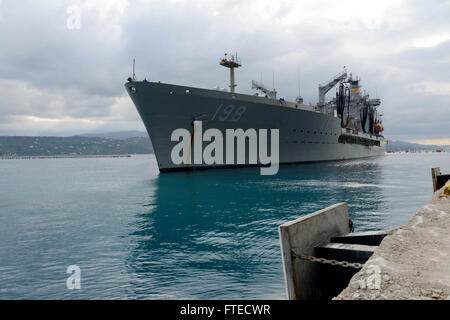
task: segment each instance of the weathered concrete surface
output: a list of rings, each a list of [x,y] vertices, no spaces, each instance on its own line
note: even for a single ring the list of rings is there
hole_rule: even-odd
[[[373,255],[359,272],[354,275],[349,284],[334,300],[351,299],[450,299],[450,197],[438,197],[443,193],[442,189],[435,193],[433,200],[416,213],[407,225],[396,229],[392,234],[385,237]]]

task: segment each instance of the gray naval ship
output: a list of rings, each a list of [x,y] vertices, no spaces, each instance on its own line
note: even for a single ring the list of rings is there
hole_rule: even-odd
[[[248,151],[245,155],[245,161],[218,161],[212,164],[194,160],[193,150],[181,155],[186,161],[179,163],[174,163],[172,156],[174,148],[179,142],[172,139],[173,132],[179,128],[184,128],[191,133],[190,147],[194,148],[194,140],[203,147],[207,144],[204,139],[196,140],[194,136],[198,131],[199,122],[203,133],[209,128],[217,129],[225,135],[227,129],[278,129],[279,137],[279,164],[351,159],[384,155],[387,141],[382,134],[383,129],[381,115],[377,110],[381,103],[379,99],[372,99],[360,89],[360,78],[354,76],[345,69],[329,81],[318,86],[319,99],[315,106],[305,105],[299,95],[294,103],[277,97],[277,91],[266,87],[260,82],[252,81],[252,89],[258,91],[253,95],[236,93],[234,70],[242,65],[236,55],[226,55],[219,63],[230,70],[230,82],[229,89],[205,89],[144,80],[140,81],[136,80],[133,62],[133,77],[129,77],[125,87],[135,105],[151,139],[160,172],[225,167],[264,165],[259,161],[251,163]],[[336,85],[336,95],[329,101],[325,101],[325,95]],[[267,138],[269,150],[273,147]],[[233,156],[235,160],[237,156],[235,151]]]

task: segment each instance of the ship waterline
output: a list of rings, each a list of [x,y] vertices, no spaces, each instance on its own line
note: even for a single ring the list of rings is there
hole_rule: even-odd
[[[170,140],[174,130],[181,128],[189,130],[194,138],[194,122],[201,121],[203,132],[211,128],[218,129],[225,136],[227,129],[241,130],[256,129],[279,130],[279,164],[340,160],[384,155],[385,151],[386,141],[382,136],[357,132],[342,127],[340,118],[333,115],[319,112],[312,107],[297,103],[243,94],[146,81],[129,81],[125,86],[143,121],[152,142],[160,172],[212,168],[263,165],[259,162],[255,164],[250,163],[248,152],[246,152],[244,165],[235,161],[231,164],[199,164],[192,161],[188,164],[174,164],[171,158],[172,149],[179,142]],[[266,139],[268,143],[267,149],[271,150],[270,139]],[[209,142],[203,142],[203,148]]]

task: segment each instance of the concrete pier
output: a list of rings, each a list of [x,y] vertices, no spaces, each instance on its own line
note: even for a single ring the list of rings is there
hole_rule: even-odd
[[[450,196],[444,196],[444,187],[436,192],[431,202],[419,210],[405,226],[397,228],[391,234],[386,236],[362,269],[353,276],[348,286],[334,300],[397,299],[450,299]]]

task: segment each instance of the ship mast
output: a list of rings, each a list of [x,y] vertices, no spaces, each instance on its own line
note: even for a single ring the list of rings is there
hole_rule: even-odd
[[[231,59],[227,59],[227,53],[225,53],[225,57],[220,61],[220,65],[221,65],[230,69],[230,92],[235,92],[235,88],[236,86],[234,76],[234,69],[239,67],[242,65],[241,64],[237,57],[237,52],[235,55],[231,55]]]

